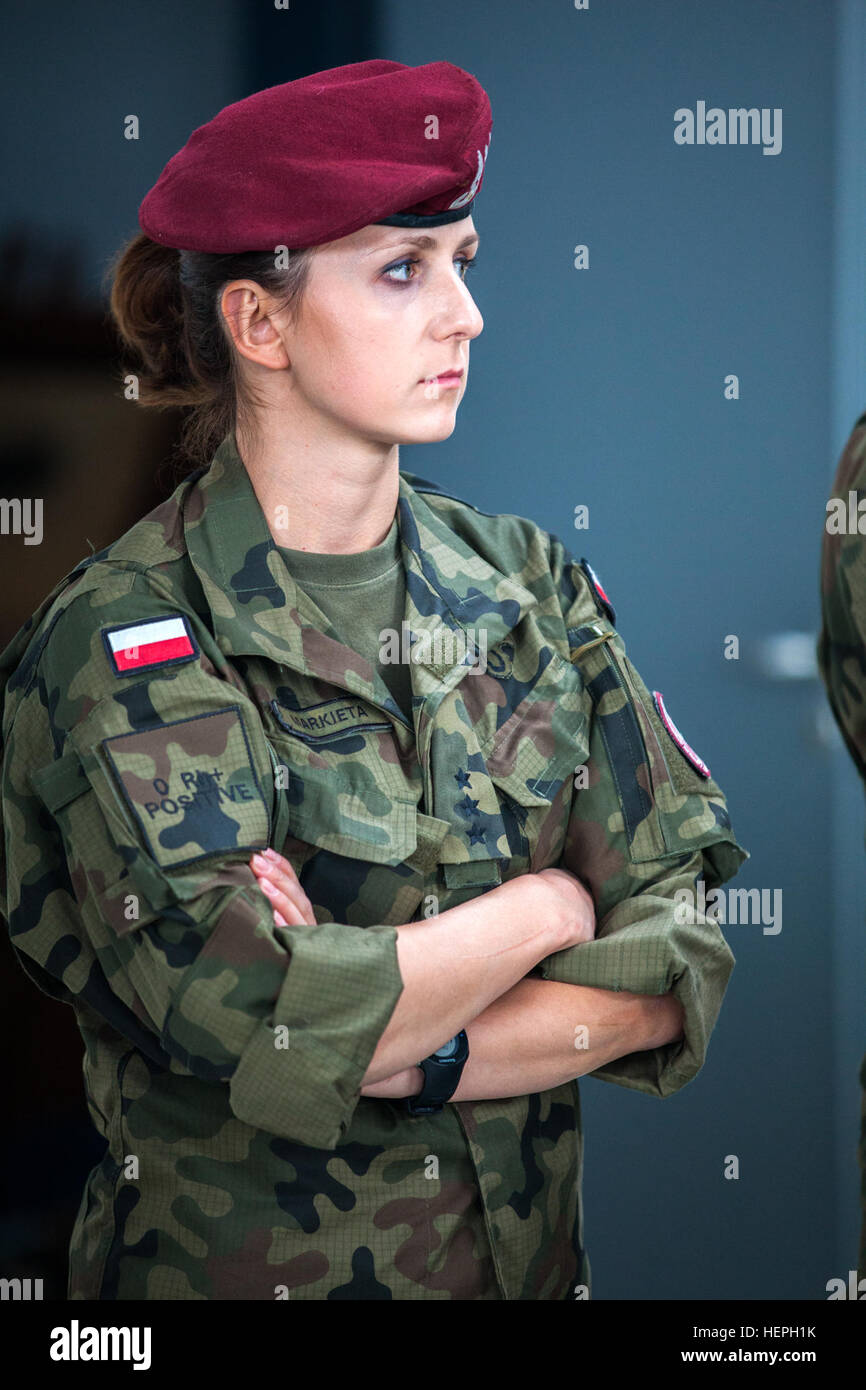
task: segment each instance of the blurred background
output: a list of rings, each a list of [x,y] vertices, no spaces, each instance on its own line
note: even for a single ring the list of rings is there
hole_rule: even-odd
[[[575,5],[572,0],[442,0],[430,7],[389,0],[191,0],[134,7],[83,0],[75,6],[17,6],[6,11],[0,233],[0,489],[5,497],[44,498],[44,543],[0,534],[0,646],[78,559],[110,542],[175,486],[169,460],[180,421],[124,401],[103,276],[114,251],[137,230],[137,205],[193,129],[250,92],[339,64],[380,56],[415,65],[444,58],[473,72],[489,91],[495,123],[483,188],[473,212],[483,242],[471,286],[485,320],[455,432],[445,443],[401,450],[402,464],[485,509],[528,515],[592,562],[612,601],[632,660],[725,789],[736,833],[752,855],[734,885],[783,891],[782,930],[772,935],[756,924],[726,928],[737,965],[703,1073],[665,1103],[588,1077],[581,1085],[586,1139],[585,1225],[596,1299],[826,1299],[826,1282],[855,1268],[859,1223],[857,1150],[866,960],[863,791],[831,722],[811,654],[819,621],[819,556],[826,500],[840,453],[866,398],[866,0],[658,0]],[[87,1171],[103,1154],[85,1111],[74,1013],[39,993],[15,964],[5,931],[0,936],[0,1011],[5,1089],[0,1274],[44,1278],[46,1298],[65,1299],[67,1242]],[[706,106],[783,109],[782,150],[674,143],[674,110]],[[140,139],[123,138],[127,115],[139,116]],[[739,1179],[724,1179],[726,1156],[739,1156]],[[575,246],[589,247],[589,268],[574,268]],[[577,506],[589,507],[589,529],[574,530]],[[739,399],[724,398],[727,375],[739,378]],[[729,636],[739,637],[739,659],[724,658]]]

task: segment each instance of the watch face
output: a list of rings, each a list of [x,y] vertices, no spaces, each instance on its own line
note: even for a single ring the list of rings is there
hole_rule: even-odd
[[[453,1056],[457,1053],[459,1046],[458,1036],[456,1036],[436,1050],[433,1055],[444,1058]]]

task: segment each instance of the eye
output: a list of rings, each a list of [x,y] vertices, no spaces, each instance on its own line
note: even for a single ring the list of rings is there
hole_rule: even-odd
[[[382,273],[385,278],[396,284],[407,284],[418,277],[417,274],[397,274],[420,264],[419,258],[407,258],[386,268]],[[462,256],[455,257],[454,263],[462,267],[460,274],[461,280],[465,280],[467,273],[477,262],[477,254],[472,257]]]
[[[478,257],[477,252],[475,256],[469,257],[462,256],[457,258],[455,263],[461,264],[463,268],[461,279],[465,280],[468,271],[477,264]]]
[[[418,265],[419,261],[416,259],[406,259],[387,268],[383,271],[383,275],[394,283],[409,283],[410,279],[418,278],[415,276],[400,278],[392,278],[394,272],[403,270],[408,267]]]

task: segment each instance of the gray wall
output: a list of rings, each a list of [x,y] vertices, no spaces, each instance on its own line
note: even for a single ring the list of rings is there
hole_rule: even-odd
[[[241,7],[198,0],[128,7],[105,0],[88,0],[82,5],[18,6],[4,17],[4,118],[0,126],[0,150],[4,175],[2,230],[20,226],[49,246],[77,248],[82,270],[80,285],[83,296],[98,296],[105,265],[121,241],[137,232],[137,207],[167,160],[192,131],[224,105],[244,95],[241,72],[247,45]],[[139,116],[140,139],[124,139],[124,118],[130,113]],[[39,267],[34,266],[34,286],[41,283]],[[41,275],[52,274],[47,255]]]

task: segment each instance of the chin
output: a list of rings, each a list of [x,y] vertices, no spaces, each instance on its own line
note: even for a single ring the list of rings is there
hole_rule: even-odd
[[[453,433],[456,427],[456,417],[452,417],[449,421],[443,422],[437,426],[433,426],[428,430],[423,432],[423,435],[419,442],[434,442],[443,440],[449,438]]]
[[[453,433],[456,427],[456,409],[452,407],[438,418],[432,418],[422,424],[417,424],[405,440],[406,443],[428,443],[440,441],[449,438]]]
[[[384,429],[373,436],[377,442],[387,446],[394,445],[402,445],[406,446],[438,442],[448,438],[453,434],[457,420],[453,418],[446,422],[434,423],[421,427],[388,430]]]

